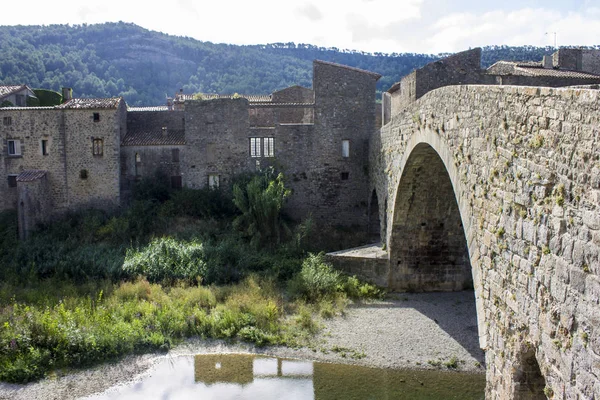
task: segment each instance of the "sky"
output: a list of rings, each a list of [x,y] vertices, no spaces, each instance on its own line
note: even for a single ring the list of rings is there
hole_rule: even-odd
[[[243,44],[261,44],[283,42],[307,43],[319,46],[372,52],[393,53],[410,52],[435,54],[445,52],[454,52],[485,45],[524,45],[545,46],[564,45],[600,45],[600,0],[506,0],[493,2],[466,0],[212,0],[103,0],[97,1],[75,0],[32,0],[28,1],[6,1],[0,14],[0,25],[33,25],[98,23],[123,21],[134,23],[148,29],[218,43]]]

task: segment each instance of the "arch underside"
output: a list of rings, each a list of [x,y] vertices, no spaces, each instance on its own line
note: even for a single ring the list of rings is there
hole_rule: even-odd
[[[461,290],[474,287],[466,239],[453,186],[445,166],[437,152],[428,144],[420,143],[413,150],[406,162],[400,181],[396,197],[390,241],[390,271],[389,282],[390,288],[397,290],[432,291],[444,291]]]

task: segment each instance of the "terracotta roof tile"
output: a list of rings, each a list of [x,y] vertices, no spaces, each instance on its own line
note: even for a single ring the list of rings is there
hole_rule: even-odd
[[[122,100],[121,96],[116,98],[75,98],[68,101],[56,107],[56,108],[61,109],[116,109]]]
[[[0,98],[3,97],[7,96],[11,94],[27,88],[27,86],[25,85],[0,85]]]
[[[183,130],[168,129],[166,135],[160,126],[154,129],[129,129],[126,136],[122,140],[121,146],[147,146],[170,145],[185,145],[185,134]]]
[[[22,172],[16,177],[17,182],[31,182],[44,177],[47,173],[47,171],[43,170],[27,170]]]

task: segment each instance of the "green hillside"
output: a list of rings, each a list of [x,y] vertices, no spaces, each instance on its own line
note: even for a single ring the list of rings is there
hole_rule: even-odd
[[[305,44],[284,43],[250,46],[217,44],[150,31],[133,24],[120,22],[92,25],[0,26],[0,84],[26,84],[31,87],[58,90],[64,86],[73,87],[76,97],[97,97],[124,96],[129,105],[149,105],[164,104],[166,96],[171,96],[181,88],[186,92],[265,94],[296,84],[311,86],[312,60],[318,59],[340,63],[377,72],[383,75],[378,85],[378,91],[386,90],[403,75],[444,55],[367,53],[319,47]],[[551,48],[493,46],[484,48],[483,62],[486,66],[500,59],[540,60],[543,54],[552,53]]]

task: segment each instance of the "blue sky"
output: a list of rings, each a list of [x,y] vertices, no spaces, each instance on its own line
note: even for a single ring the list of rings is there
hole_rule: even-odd
[[[192,37],[199,40],[235,44],[254,44],[280,42],[308,43],[321,46],[377,52],[412,52],[427,53],[454,52],[477,46],[494,45],[554,45],[554,31],[558,45],[600,45],[600,0],[583,0],[565,1],[507,0],[500,2],[461,0],[448,1],[436,0],[271,0],[166,0],[158,1],[120,0],[85,1],[81,0],[29,1],[11,1],[3,5],[3,11],[0,15],[0,25],[33,24],[75,24],[114,21],[132,22],[146,28],[172,34]]]

